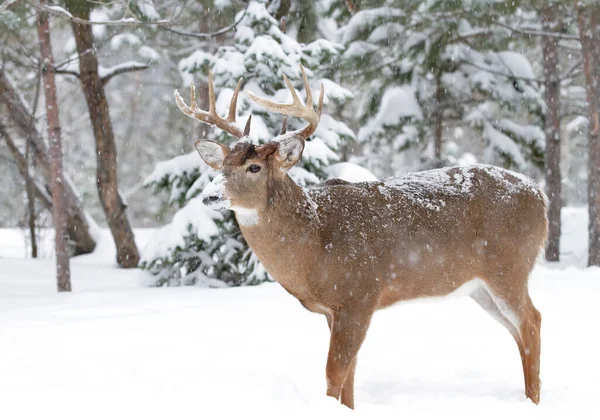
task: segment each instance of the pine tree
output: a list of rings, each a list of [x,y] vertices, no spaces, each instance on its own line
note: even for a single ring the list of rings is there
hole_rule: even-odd
[[[506,22],[513,18],[514,6],[464,0],[451,2],[395,0],[358,2],[358,10],[344,24],[344,13],[333,3],[329,14],[342,23],[339,41],[347,48],[342,57],[344,78],[361,85],[361,94],[357,107],[355,120],[359,123],[358,138],[364,149],[363,162],[379,175],[389,175],[400,169],[414,170],[467,161],[473,150],[468,148],[471,142],[461,143],[461,137],[481,138],[478,153],[484,161],[523,170],[531,166],[541,167],[543,163],[544,134],[540,126],[543,101],[535,74],[526,57],[515,51],[517,47],[503,28],[489,23],[495,20]]]
[[[243,19],[237,27],[232,44],[219,47],[213,55],[199,49],[179,63],[184,83],[206,77],[211,68],[217,97],[217,112],[224,116],[238,79],[243,78],[243,89],[280,102],[291,102],[291,97],[281,77],[284,73],[299,90],[303,86],[299,64],[305,67],[314,86],[313,90],[318,91],[317,83],[323,83],[325,90],[325,108],[318,130],[306,146],[301,163],[289,172],[291,177],[303,187],[315,184],[325,177],[324,168],[340,159],[336,152],[342,142],[354,138],[354,134],[346,125],[326,114],[327,102],[342,102],[351,97],[350,93],[329,79],[315,77],[311,70],[332,65],[342,47],[320,38],[309,44],[301,44],[281,30],[279,23],[268,11],[266,0],[251,1]],[[186,285],[199,283],[214,286],[259,284],[269,277],[243,239],[232,212],[222,214],[211,211],[200,202],[198,195],[217,174],[193,152],[159,164],[145,182],[157,192],[169,192],[171,204],[181,207],[170,224],[162,228],[144,252],[141,267],[150,274],[148,285]],[[250,140],[259,144],[267,142],[279,133],[283,116],[269,113],[253,103],[242,93],[238,101],[238,121],[244,122],[252,115]],[[214,130],[212,139],[229,145],[234,141],[228,134]],[[302,126],[303,121],[291,120],[287,122],[291,129]],[[182,117],[182,123],[189,124],[189,119]]]

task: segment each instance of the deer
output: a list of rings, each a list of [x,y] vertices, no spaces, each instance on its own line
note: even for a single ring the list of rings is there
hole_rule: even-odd
[[[193,144],[204,162],[221,173],[202,191],[201,200],[212,209],[232,209],[246,241],[272,278],[311,312],[324,315],[331,333],[326,368],[327,395],[354,410],[354,380],[358,352],[365,338],[374,312],[399,302],[459,294],[469,296],[510,332],[517,345],[522,363],[526,397],[538,405],[540,398],[540,339],[541,313],[535,308],[528,291],[528,279],[547,238],[548,222],[546,215],[547,198],[532,180],[521,174],[490,165],[456,166],[406,174],[379,181],[351,183],[336,178],[304,189],[293,181],[288,172],[301,158],[306,142],[316,131],[322,111],[324,90],[322,83],[316,111],[306,71],[301,67],[306,100],[303,104],[289,78],[282,76],[292,96],[292,103],[278,103],[247,92],[251,99],[266,110],[284,115],[284,126],[279,135],[261,146],[249,141],[251,114],[243,132],[236,123],[236,107],[241,80],[234,91],[227,118],[217,116],[212,76],[209,72],[209,111],[198,109],[193,84],[189,106],[175,90],[176,103],[184,114],[203,123],[213,125],[239,139],[232,147],[205,139],[198,140]],[[308,123],[302,129],[286,131],[286,117],[296,117]]]

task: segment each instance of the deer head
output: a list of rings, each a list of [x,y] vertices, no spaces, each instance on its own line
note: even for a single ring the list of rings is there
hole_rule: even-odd
[[[209,71],[209,112],[201,110],[196,106],[195,91],[192,84],[190,106],[186,105],[177,91],[175,91],[176,102],[183,113],[201,122],[217,126],[240,140],[232,148],[216,142],[202,139],[197,140],[194,144],[196,149],[206,164],[222,173],[207,186],[202,195],[204,203],[214,209],[232,209],[238,213],[259,212],[268,202],[268,186],[272,183],[287,177],[287,171],[300,160],[306,139],[315,132],[320,118],[324,92],[323,84],[321,88],[317,111],[313,107],[311,89],[304,69],[300,65],[306,92],[306,106],[302,103],[289,79],[283,74],[284,80],[292,95],[292,104],[277,103],[257,96],[248,91],[248,95],[257,103],[267,109],[288,116],[302,118],[308,122],[307,126],[295,131],[287,131],[286,118],[280,134],[264,145],[258,146],[251,143],[248,139],[251,115],[243,132],[235,125],[237,100],[241,83],[240,79],[232,97],[227,118],[221,118],[216,113],[214,89],[211,75]]]

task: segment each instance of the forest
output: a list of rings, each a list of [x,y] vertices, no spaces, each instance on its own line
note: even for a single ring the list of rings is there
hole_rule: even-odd
[[[541,405],[533,418],[595,418],[586,399],[594,384],[563,372],[571,341],[584,342],[586,349],[576,363],[584,373],[600,345],[587,331],[598,316],[600,243],[600,2],[591,0],[27,0],[5,0],[0,3],[0,215],[0,319],[6,320],[6,340],[17,344],[0,349],[0,367],[10,373],[0,389],[11,388],[11,378],[25,378],[14,391],[14,415],[27,400],[27,383],[37,383],[32,392],[43,395],[51,383],[57,400],[62,385],[81,398],[66,418],[87,415],[88,384],[109,399],[121,375],[140,400],[152,390],[144,375],[121,373],[137,363],[143,371],[156,368],[168,396],[145,415],[173,415],[173,406],[196,386],[184,373],[191,348],[201,348],[190,369],[215,381],[203,379],[197,391],[213,397],[209,408],[199,414],[211,417],[225,408],[228,417],[244,415],[243,404],[233,407],[222,395],[244,393],[249,383],[256,389],[242,399],[257,411],[268,406],[266,418],[281,418],[289,413],[348,415],[324,400],[312,382],[321,356],[313,347],[329,330],[310,336],[315,321],[291,303],[288,291],[310,311],[326,315],[334,348],[335,322],[322,304],[298,297],[304,289],[281,282],[280,259],[297,275],[304,253],[292,254],[283,232],[278,247],[256,250],[248,227],[258,223],[256,213],[216,210],[209,205],[230,167],[243,142],[247,142],[247,158],[259,163],[270,146],[283,171],[305,197],[332,186],[371,185],[390,200],[389,186],[415,182],[437,198],[413,196],[414,204],[440,213],[432,238],[462,223],[468,231],[471,207],[462,213],[443,210],[458,180],[469,194],[481,181],[471,181],[479,167],[490,178],[514,181],[507,193],[538,191],[547,219],[547,233],[536,260],[525,250],[499,270],[513,273],[524,264],[534,306],[526,293],[517,311],[487,288],[497,316],[474,290],[468,295],[510,331],[521,352],[527,397],[537,404],[539,397],[531,378],[539,374],[539,340],[537,370],[529,365],[530,347],[521,328],[534,323],[532,336],[540,332],[537,308],[550,319],[545,330],[550,395],[560,395],[564,404]],[[508,336],[494,337],[491,320],[474,321],[470,309],[443,302],[437,311],[413,306],[386,310],[365,351],[375,373],[357,373],[356,400],[366,405],[364,416],[400,414],[399,407],[422,419],[459,410],[462,389],[476,419],[488,414],[491,394],[499,417],[531,418],[533,408],[522,400],[519,357],[500,358],[491,375],[482,372],[491,365],[484,355],[509,346]],[[359,218],[330,204],[356,233],[343,237],[349,248],[371,250],[363,234],[365,220],[383,220],[387,210],[376,213],[367,198]],[[542,217],[532,218],[537,201],[509,220],[522,229],[498,255],[524,248]],[[347,386],[331,392],[331,362],[328,358],[327,393],[353,409],[355,353]],[[34,335],[60,337],[63,343],[41,356],[31,346]],[[254,348],[247,355],[257,365],[249,371],[239,355],[259,343],[277,346],[276,356]],[[440,347],[437,336],[462,368],[452,371],[432,349]],[[72,349],[95,355],[102,364],[90,369],[79,357],[62,359]],[[137,359],[111,353],[117,339],[144,356]],[[422,344],[404,350],[400,336],[387,341],[394,327]],[[411,360],[403,360],[386,382],[393,351],[405,351]],[[480,205],[502,224],[505,209],[490,200]],[[474,233],[473,251],[492,254],[492,246]],[[177,351],[171,379],[166,366],[152,361]],[[212,346],[199,338],[179,337],[196,328],[195,318]],[[287,209],[291,216],[324,208],[308,199],[306,208]],[[442,276],[449,282],[457,262],[447,260]],[[409,252],[410,265],[424,266],[422,254]],[[350,260],[361,259],[348,250],[342,261],[353,276]],[[276,335],[295,346],[289,358]],[[25,418],[39,418],[41,407],[29,407]],[[327,261],[334,239],[315,259]],[[189,401],[178,406],[185,418],[193,409]],[[439,373],[440,385],[418,378]],[[94,386],[87,382],[86,373],[104,378]],[[60,383],[51,378],[65,370],[70,379]],[[119,401],[121,409],[134,410],[131,401]],[[392,347],[380,360],[376,354],[389,343]],[[19,354],[29,355],[33,365],[20,361]],[[309,272],[332,274],[330,266]],[[409,317],[396,325],[394,313]],[[427,400],[436,397],[441,405],[429,406]],[[507,227],[493,238],[509,236]],[[299,135],[302,145],[288,140]],[[457,382],[459,391],[446,391]]]
[[[325,87],[324,116],[292,177],[305,187],[344,173],[359,180],[379,179],[407,172],[462,164],[489,163],[520,172],[536,179],[549,197],[550,230],[545,255],[548,261],[560,260],[561,207],[589,204],[588,265],[600,265],[600,154],[595,136],[597,67],[600,34],[595,29],[600,13],[595,2],[525,1],[513,2],[473,1],[170,1],[72,2],[4,1],[3,5],[0,55],[2,162],[1,226],[22,228],[30,254],[82,255],[94,251],[98,227],[108,227],[117,249],[117,263],[124,268],[142,266],[157,285],[221,281],[231,285],[259,283],[269,278],[243,240],[233,216],[209,214],[197,207],[199,193],[217,175],[193,152],[193,140],[206,137],[229,143],[234,139],[216,128],[190,123],[174,104],[173,89],[184,91],[194,82],[201,105],[207,105],[208,73],[212,69],[218,110],[225,110],[238,79],[242,79],[238,119],[253,114],[251,140],[264,144],[279,132],[282,119],[252,104],[245,91],[255,91],[280,100],[288,94],[281,75],[286,74],[298,89],[301,85],[300,64]],[[38,244],[54,225],[53,211],[63,214],[63,244],[55,250]],[[135,242],[133,228],[160,228],[152,245],[144,251]],[[51,195],[58,182],[62,199],[56,208]]]

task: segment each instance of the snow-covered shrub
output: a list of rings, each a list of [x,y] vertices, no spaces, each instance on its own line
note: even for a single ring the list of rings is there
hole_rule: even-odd
[[[208,69],[212,69],[215,91],[217,96],[216,107],[219,115],[226,115],[233,91],[239,79],[243,76],[243,85],[238,102],[238,123],[241,127],[252,113],[250,141],[260,144],[268,141],[278,134],[283,119],[281,115],[268,112],[251,101],[244,90],[281,102],[291,102],[291,95],[281,77],[285,73],[304,98],[300,64],[304,66],[310,79],[312,92],[318,92],[321,82],[325,87],[324,110],[319,126],[313,137],[307,141],[301,162],[288,173],[299,185],[308,186],[327,178],[326,167],[339,161],[337,152],[341,143],[354,137],[353,132],[343,123],[326,114],[328,103],[345,101],[353,95],[329,79],[318,77],[314,70],[325,65],[331,65],[342,50],[343,46],[320,39],[308,44],[301,44],[280,30],[278,22],[267,12],[266,1],[251,1],[243,19],[236,29],[232,44],[219,47],[213,55],[203,51],[195,51],[178,64],[184,81],[206,82]],[[143,253],[141,267],[150,275],[145,284],[156,286],[198,284],[244,285],[257,284],[268,280],[267,274],[243,239],[232,212],[214,213],[205,208],[197,197],[216,174],[193,152],[159,164],[144,184],[159,193],[168,192],[172,204],[181,207],[171,223],[160,230]],[[237,140],[228,134],[215,129],[212,139],[230,145]],[[293,118],[288,121],[289,129],[296,129],[307,123]],[[189,124],[201,124],[187,119]],[[194,139],[190,139],[190,150]]]

